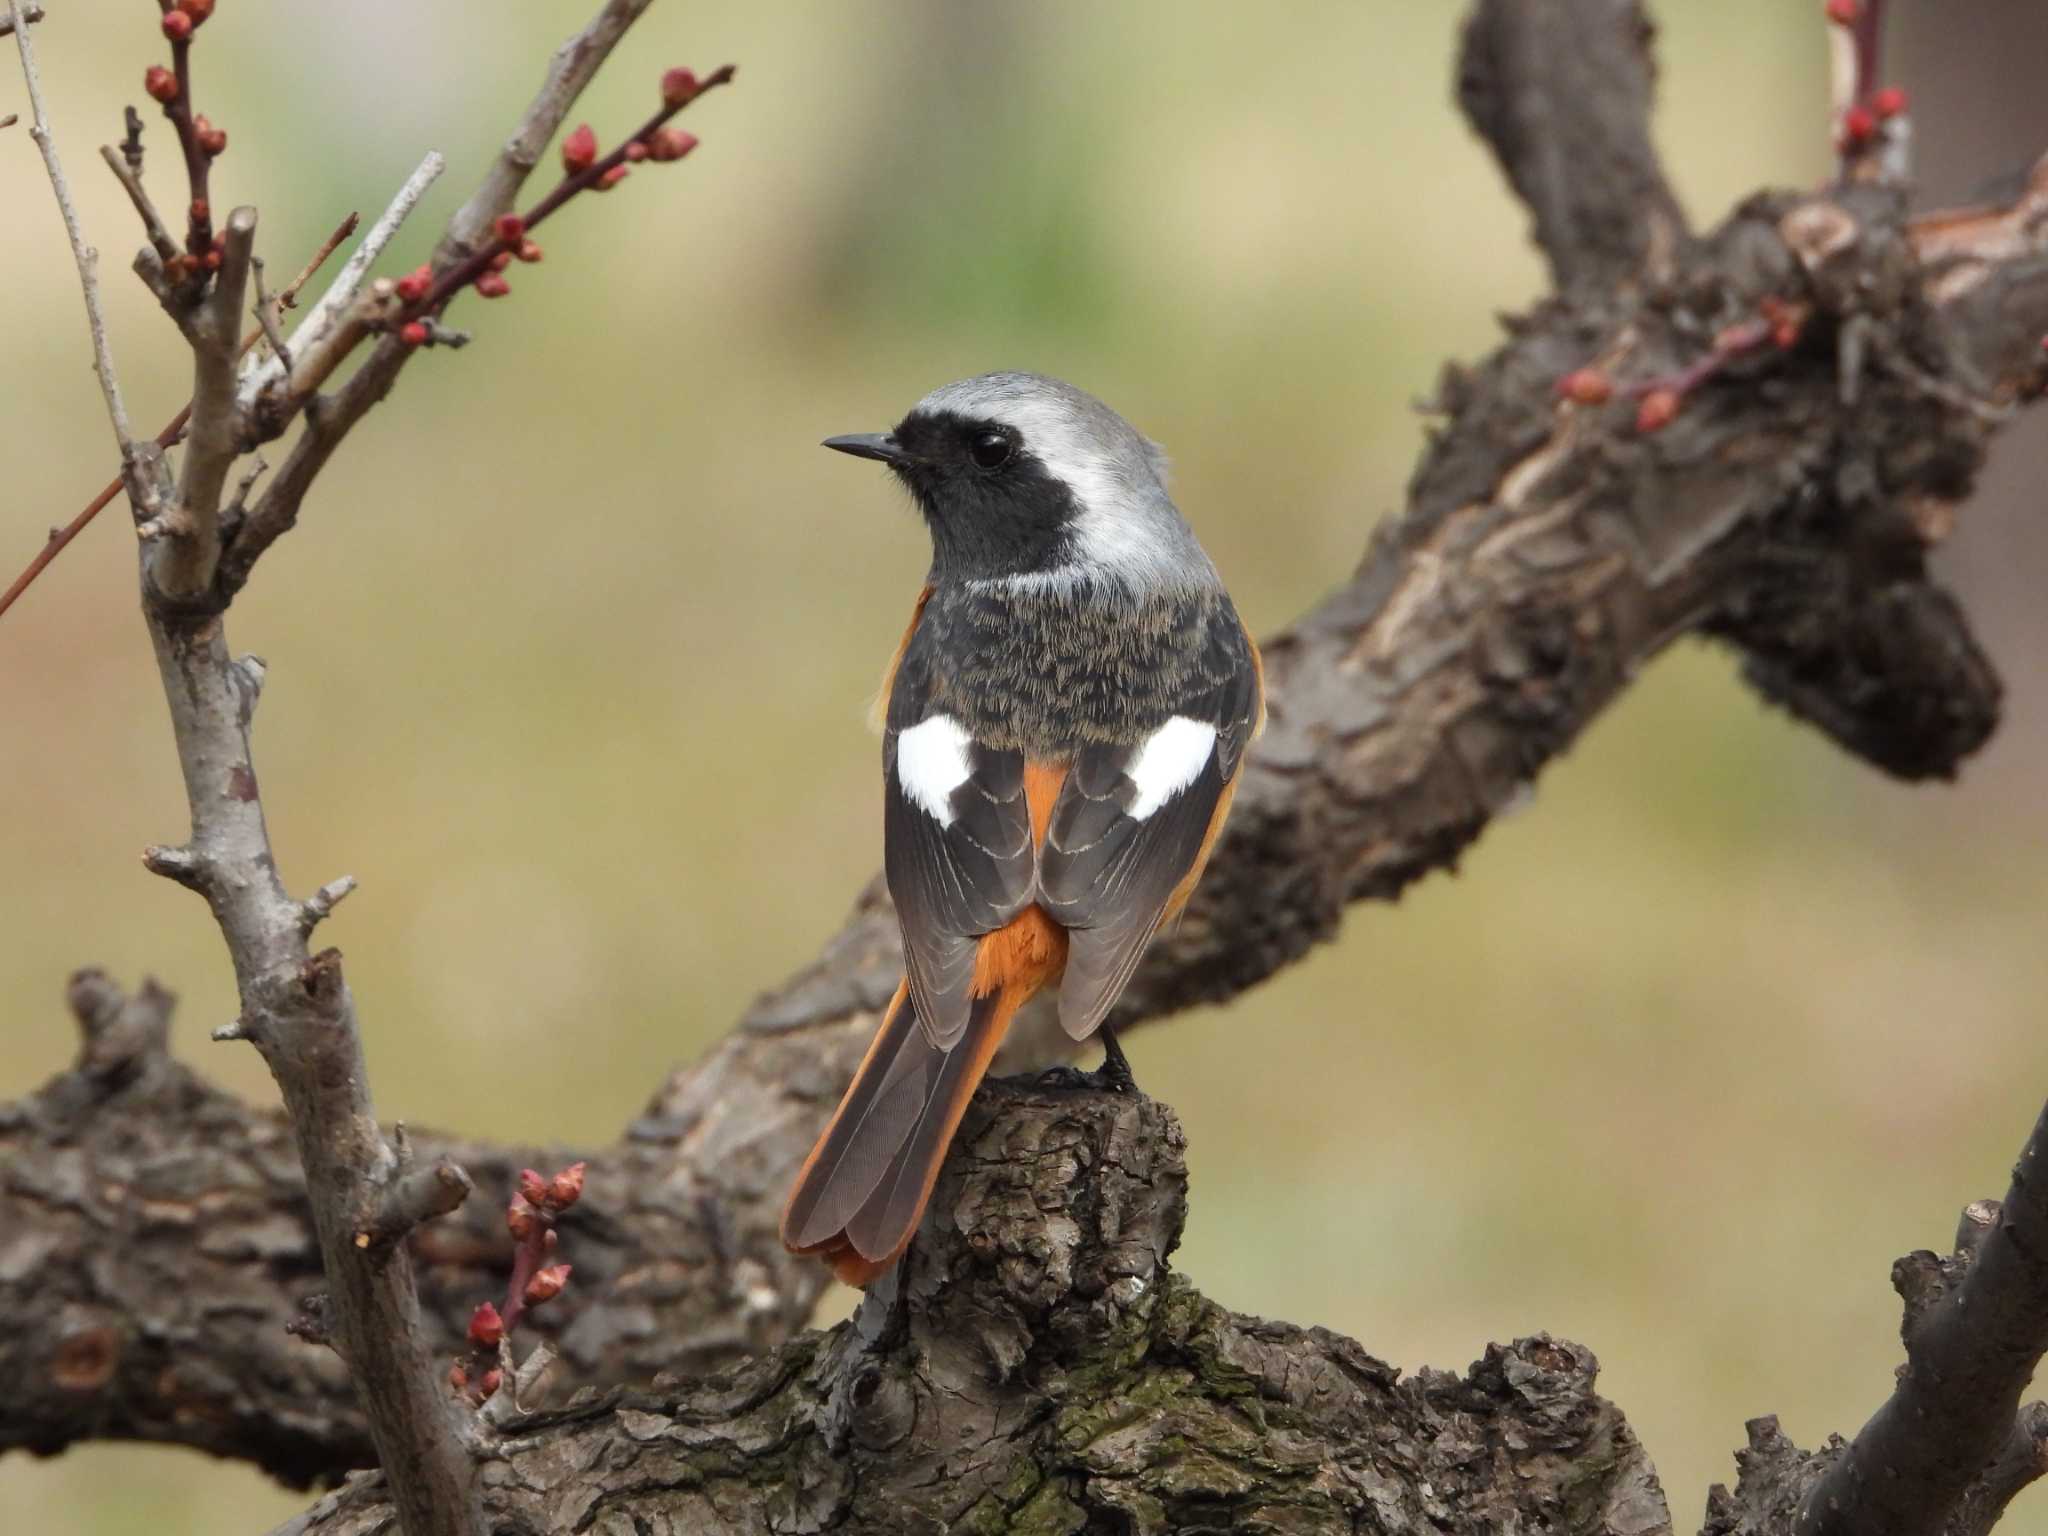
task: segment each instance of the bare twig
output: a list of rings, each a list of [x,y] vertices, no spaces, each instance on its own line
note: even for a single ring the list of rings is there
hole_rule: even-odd
[[[104,144],[99,152],[127,194],[143,224],[151,246],[160,261],[167,262],[179,255],[177,243],[152,202],[141,180],[139,167],[122,148]]]
[[[309,934],[321,922],[326,920],[340,903],[355,890],[357,882],[353,876],[343,875],[323,885],[300,905],[299,920],[304,931]]]
[[[61,551],[121,492],[122,478],[117,475],[69,523],[51,533],[44,545],[0,597],[0,617],[4,615]],[[352,212],[342,221],[287,288],[279,296],[280,307],[291,308],[299,291],[357,226],[358,215]],[[169,448],[180,439],[192,410],[189,400],[153,439],[158,449]],[[262,335],[260,328],[244,336],[241,349],[246,352]]]
[[[254,312],[260,328],[273,353],[282,360],[286,368],[290,368],[290,355],[279,325],[280,307],[273,303],[272,296],[267,293],[264,276],[264,265],[261,258],[252,256],[250,266],[255,295]]]
[[[97,274],[98,253],[86,241],[49,124],[28,23],[41,18],[36,6],[23,7],[21,0],[8,0],[8,29],[14,33],[29,98],[32,118],[30,132],[43,158],[74,255],[89,321],[95,368],[125,469],[134,466],[136,448],[111,355]]]

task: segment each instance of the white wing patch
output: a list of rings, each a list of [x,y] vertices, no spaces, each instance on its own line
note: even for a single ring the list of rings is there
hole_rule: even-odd
[[[945,827],[955,820],[950,801],[953,792],[971,776],[967,749],[972,738],[960,724],[949,716],[935,715],[899,735],[896,744],[896,770],[899,783],[909,799]]]
[[[1127,772],[1139,792],[1126,813],[1136,820],[1144,820],[1197,779],[1209,761],[1218,735],[1215,725],[1176,715],[1159,728],[1143,744]]]

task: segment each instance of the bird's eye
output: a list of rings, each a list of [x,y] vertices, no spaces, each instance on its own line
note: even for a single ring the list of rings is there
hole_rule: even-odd
[[[1010,439],[1001,433],[988,432],[977,435],[970,446],[970,454],[975,464],[985,470],[993,470],[1002,466],[1011,456],[1013,449]]]

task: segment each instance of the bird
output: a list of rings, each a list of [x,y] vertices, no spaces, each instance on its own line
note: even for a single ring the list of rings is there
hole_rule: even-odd
[[[1164,452],[1092,394],[1041,373],[995,372],[949,384],[923,397],[891,431],[828,437],[822,446],[885,465],[909,492],[931,535],[932,560],[876,702],[883,738],[885,876],[902,935],[905,971],[852,1082],[800,1171],[783,1210],[780,1238],[791,1253],[821,1257],[845,1283],[865,1288],[893,1265],[911,1243],[959,1122],[1020,1007],[1041,991],[1056,988],[1059,1023],[1077,1042],[1103,1030],[1106,1069],[1129,1071],[1104,1023],[1154,936],[1187,902],[1222,828],[1265,711],[1261,657],[1211,561],[1169,494]]]

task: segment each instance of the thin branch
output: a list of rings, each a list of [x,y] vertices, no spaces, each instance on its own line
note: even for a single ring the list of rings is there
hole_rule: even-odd
[[[0,597],[0,617],[6,613],[41,573],[121,491],[122,479],[117,475],[67,525],[53,530],[39,551]],[[351,211],[279,297],[280,306],[287,309],[295,303],[298,292],[356,227],[359,215]],[[188,401],[154,438],[156,448],[167,449],[179,440],[189,419],[192,404]],[[244,336],[241,349],[246,352],[262,335],[260,328]]]
[[[653,0],[607,0],[590,23],[556,50],[541,86],[508,141],[474,194],[453,217],[435,254],[435,266],[471,255],[498,216],[510,210],[521,188],[578,99],[628,29],[646,11]]]
[[[138,165],[134,165],[123,149],[104,144],[99,152],[127,194],[143,224],[151,246],[160,261],[167,262],[179,255],[178,246],[151,200],[142,182]]]
[[[0,38],[16,32],[19,19],[32,24],[42,21],[45,15],[44,8],[41,4],[30,3],[22,6],[10,6],[9,15],[0,16]]]
[[[21,0],[9,0],[8,23],[14,34],[29,97],[32,119],[30,133],[41,152],[74,255],[89,321],[95,368],[125,469],[133,466],[137,451],[111,355],[97,274],[98,253],[87,244],[49,124],[30,31],[25,22],[40,18],[38,7],[28,6],[26,18]]]

